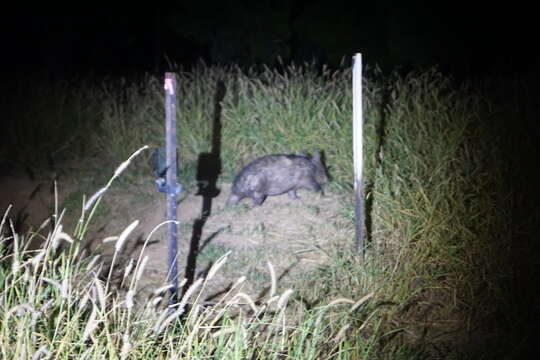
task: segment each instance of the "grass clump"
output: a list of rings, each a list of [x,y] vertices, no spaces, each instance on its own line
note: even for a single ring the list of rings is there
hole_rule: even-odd
[[[293,299],[294,290],[288,289],[280,293],[276,292],[276,278],[270,263],[269,268],[272,280],[271,290],[264,298],[255,299],[242,292],[243,276],[234,282],[219,299],[210,303],[204,300],[207,285],[227,261],[229,252],[216,259],[205,276],[194,281],[177,303],[165,306],[169,286],[157,288],[148,299],[139,295],[138,284],[145,270],[144,249],[153,232],[147,238],[137,261],[128,263],[125,269],[116,269],[116,255],[122,252],[124,243],[139,221],[133,221],[119,236],[109,239],[115,241],[115,251],[111,262],[104,262],[97,256],[91,257],[83,251],[81,245],[94,212],[112,183],[144,148],[143,147],[118,167],[107,184],[83,204],[81,217],[71,234],[61,225],[65,213],[53,214],[52,220],[23,236],[17,233],[10,223],[7,211],[0,224],[0,268],[2,320],[0,324],[0,345],[3,359],[76,357],[86,359],[110,358],[115,359],[143,358],[174,359],[182,358],[257,359],[278,359],[284,356],[306,359],[332,358],[349,359],[370,355],[369,339],[359,338],[353,341],[345,336],[349,321],[361,317],[363,307],[371,295],[358,302],[347,299],[340,299],[305,312]],[[42,243],[35,249],[30,251],[29,243],[36,238]],[[355,341],[368,344],[360,346]]]
[[[2,85],[0,91],[4,100],[0,109],[3,115],[3,129],[0,133],[0,163],[6,163],[12,166],[24,168],[31,177],[35,176],[38,170],[45,169],[50,170],[57,170],[56,165],[75,158],[81,154],[92,154],[89,145],[89,134],[92,128],[92,123],[101,108],[102,92],[88,79],[79,78],[72,81],[48,78],[37,75],[26,75],[17,77],[17,80],[7,79]]]
[[[55,295],[55,311],[65,310],[64,319],[83,319],[84,324],[99,323],[93,331],[66,321],[67,326],[45,323],[41,342],[28,333],[24,344],[19,344],[6,328],[4,341],[13,348],[39,344],[51,351],[60,344],[90,356],[120,356],[124,345],[139,356],[233,358],[360,358],[364,357],[411,358],[419,354],[432,357],[469,352],[477,355],[490,346],[503,329],[513,328],[512,301],[505,294],[521,269],[531,271],[534,261],[511,243],[516,236],[511,227],[516,218],[530,231],[538,214],[530,201],[508,191],[508,165],[501,164],[502,158],[517,169],[518,159],[533,159],[534,152],[512,156],[506,151],[517,144],[504,136],[504,129],[515,139],[537,119],[526,104],[514,111],[512,105],[493,101],[471,83],[459,84],[435,70],[384,77],[376,70],[369,70],[364,84],[366,221],[369,244],[364,262],[351,252],[353,230],[351,69],[332,70],[308,65],[244,71],[236,67],[200,66],[189,73],[178,71],[177,112],[181,183],[194,184],[197,180],[199,158],[206,153],[219,154],[223,180],[230,181],[243,164],[263,154],[323,150],[332,180],[330,190],[342,195],[342,210],[332,219],[340,229],[349,230],[350,239],[340,239],[335,249],[325,254],[329,262],[309,272],[293,294],[269,292],[273,295],[258,300],[242,293],[241,284],[213,306],[195,301],[207,282],[202,279],[181,315],[171,318],[158,337],[152,331],[161,315],[166,320],[170,314],[141,301],[142,311],[128,313],[126,293],[137,294],[137,288],[124,288],[125,294],[109,284],[108,277],[91,276],[78,298],[90,297],[89,304],[77,315],[64,304],[62,294],[62,281],[76,277],[74,268],[80,268],[76,251],[65,253],[42,275],[60,285],[38,279],[34,288]],[[159,147],[163,133],[163,92],[161,80],[150,75],[137,82],[104,82],[96,91],[101,104],[85,145],[104,156],[99,168],[110,167],[128,157],[142,142]],[[29,314],[45,305],[45,297],[29,303],[25,277],[9,273],[14,265],[26,262],[19,240],[17,253],[4,252],[3,279],[7,279],[3,310]],[[226,249],[208,247],[202,258],[205,264],[222,255]],[[145,163],[140,161],[127,178],[150,177]],[[527,261],[517,268],[504,255],[509,247]],[[332,298],[361,299],[370,293],[370,300],[354,311],[354,300],[344,300],[329,307]],[[500,124],[523,115],[529,119],[515,128]],[[530,193],[534,193],[524,171],[520,169],[520,185]],[[75,243],[85,236],[84,229],[77,227],[73,237]],[[256,279],[268,280],[258,262]],[[15,241],[16,234],[2,235],[4,244]],[[105,307],[100,303],[98,286],[104,287]],[[253,236],[266,234],[265,226],[253,229]],[[71,334],[64,343],[57,328]],[[36,231],[34,237],[54,238],[54,230],[47,236]],[[530,205],[526,213],[518,211],[522,203]],[[252,209],[236,209],[239,218]],[[317,218],[322,209],[312,207],[313,216]],[[39,348],[33,345],[25,351],[34,354]],[[299,234],[307,244],[311,234]],[[247,258],[246,268],[258,257]]]

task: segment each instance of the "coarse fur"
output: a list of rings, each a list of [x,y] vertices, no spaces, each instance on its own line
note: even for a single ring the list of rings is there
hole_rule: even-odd
[[[230,195],[227,201],[227,206],[236,204],[244,198],[248,197],[253,199],[255,205],[261,205],[267,197],[287,193],[291,199],[298,199],[296,191],[301,188],[305,188],[315,191],[321,191],[321,184],[328,182],[328,177],[319,152],[315,150],[311,156],[301,154],[297,155],[293,154],[279,154],[267,155],[256,159],[243,168],[235,178]]]

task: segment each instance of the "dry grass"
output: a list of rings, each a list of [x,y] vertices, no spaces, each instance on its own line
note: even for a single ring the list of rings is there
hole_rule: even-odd
[[[219,277],[231,253],[226,253],[214,261],[205,276],[197,278],[190,286],[179,301],[167,307],[163,305],[168,286],[154,289],[150,298],[141,298],[138,294],[147,259],[145,251],[153,231],[146,238],[136,262],[127,264],[125,269],[118,269],[116,260],[139,222],[134,221],[122,231],[118,237],[109,237],[107,241],[114,241],[114,253],[110,262],[105,263],[98,257],[89,258],[81,249],[81,241],[86,232],[93,213],[99,204],[98,200],[86,202],[79,222],[72,235],[64,231],[62,224],[63,214],[53,214],[55,222],[23,236],[17,233],[10,224],[8,212],[4,215],[0,228],[2,253],[0,275],[3,285],[0,297],[3,319],[0,329],[1,350],[3,359],[64,357],[93,358],[117,358],[121,359],[147,357],[169,359],[214,356],[218,358],[279,358],[284,354],[301,353],[305,359],[316,359],[325,356],[337,358],[352,358],[361,351],[359,347],[342,354],[348,322],[361,304],[351,300],[343,299],[304,313],[299,304],[291,300],[294,290],[277,291],[277,280],[273,266],[269,262],[268,270],[271,275],[270,292],[261,297],[254,298],[244,292],[245,277],[241,277],[212,303],[204,301],[210,283]],[[42,245],[36,250],[31,251],[26,248],[29,238],[36,236],[42,238]],[[119,270],[123,275],[120,283],[112,281],[112,275]],[[350,310],[336,308],[340,304],[354,305]],[[117,170],[106,187],[120,174]],[[327,344],[326,338],[335,338],[331,344]]]
[[[209,153],[215,143],[213,120],[219,116],[222,194],[215,198],[211,216],[205,222],[199,238],[204,246],[199,254],[196,273],[204,277],[220,257],[232,250],[218,273],[199,288],[211,293],[225,283],[246,275],[239,293],[224,296],[220,306],[229,310],[218,320],[222,336],[198,338],[202,326],[189,328],[171,318],[168,330],[173,338],[160,338],[158,358],[212,350],[215,357],[245,358],[261,343],[259,357],[269,348],[269,357],[291,356],[356,358],[376,350],[379,357],[410,358],[422,353],[435,358],[469,345],[467,334],[484,339],[489,349],[500,329],[517,327],[511,303],[506,294],[518,271],[532,271],[531,258],[512,242],[517,235],[511,222],[518,218],[521,226],[531,230],[538,211],[515,212],[528,199],[506,194],[508,170],[500,159],[520,164],[505,151],[516,145],[502,136],[498,125],[524,116],[535,120],[536,113],[481,97],[478,90],[467,84],[458,85],[435,70],[403,76],[368,76],[365,85],[365,107],[367,223],[371,241],[365,261],[360,261],[348,248],[353,233],[350,69],[334,71],[307,66],[292,66],[279,72],[268,68],[256,73],[232,68],[202,66],[191,74],[179,73],[178,124],[181,181],[186,188],[180,233],[191,241],[201,211],[200,197],[195,197],[197,160],[202,153]],[[96,203],[89,201],[81,221],[72,228],[57,209],[50,234],[43,230],[23,236],[3,225],[3,277],[8,298],[3,306],[10,315],[42,307],[46,300],[29,301],[24,278],[8,274],[24,274],[25,252],[21,245],[39,237],[55,244],[73,240],[70,250],[81,241],[119,235],[137,218],[140,223],[117,250],[112,243],[104,244],[103,258],[91,266],[99,281],[88,275],[86,293],[76,293],[90,304],[79,316],[89,329],[65,321],[87,341],[60,341],[61,323],[47,323],[47,339],[31,348],[41,354],[76,343],[82,350],[90,340],[102,347],[89,349],[86,356],[116,355],[122,352],[157,354],[150,349],[156,344],[138,324],[154,328],[157,323],[137,318],[142,313],[127,315],[127,307],[136,308],[143,292],[144,306],[155,303],[154,289],[163,286],[163,274],[152,264],[153,241],[165,238],[159,229],[149,235],[160,220],[160,203],[150,195],[153,191],[145,161],[137,161],[117,180],[123,188],[111,188],[86,182],[82,193],[96,193]],[[159,145],[162,137],[162,88],[159,79],[149,76],[138,82],[104,82],[96,96],[102,106],[96,113],[97,126],[86,133],[81,148],[99,156],[98,171],[111,170],[141,144]],[[243,207],[224,211],[221,203],[233,174],[249,160],[267,153],[308,151],[315,146],[322,147],[333,180],[324,199],[307,195],[298,205],[276,197],[260,208]],[[83,259],[67,257],[75,251],[52,257],[48,252],[34,254],[34,262],[47,270],[38,282],[48,294],[54,292],[55,305],[72,298],[70,271]],[[286,298],[291,314],[285,313],[287,331],[255,336],[259,323],[243,322],[265,303],[274,317],[261,319],[271,324],[281,312],[265,297],[268,293],[285,294],[288,288],[296,290]],[[359,299],[373,293],[367,308],[344,321],[342,314],[321,323],[317,316],[333,298]],[[198,305],[194,298],[207,300],[208,295],[193,296],[189,310],[195,325],[200,317],[213,319],[208,311],[221,307]],[[504,255],[509,247],[527,262],[517,268]],[[304,268],[296,274],[281,275],[298,257]],[[127,256],[136,243],[139,251],[147,238],[146,255]],[[323,337],[338,339],[337,345],[321,345]],[[528,127],[511,128],[515,140]],[[177,339],[186,340],[193,347],[177,348]],[[115,226],[104,227],[104,218],[116,220]],[[241,298],[246,311],[234,313]],[[156,286],[147,289],[138,282],[146,280]],[[535,190],[524,179],[521,184],[533,194]],[[107,204],[108,213],[91,212]],[[11,326],[2,341],[10,342]],[[135,279],[124,269],[131,265]],[[100,287],[106,302],[98,300]],[[503,312],[504,320],[492,320]],[[533,157],[523,152],[518,159]],[[23,131],[13,138],[25,139]],[[62,319],[72,319],[69,310]]]

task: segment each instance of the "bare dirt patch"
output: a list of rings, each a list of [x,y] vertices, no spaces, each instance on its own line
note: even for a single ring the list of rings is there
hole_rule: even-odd
[[[281,287],[295,287],[295,282],[300,281],[302,275],[327,261],[332,247],[350,237],[351,233],[350,227],[343,228],[343,219],[339,218],[340,201],[337,196],[328,194],[324,196],[307,191],[301,191],[299,200],[290,200],[287,195],[268,198],[262,206],[254,206],[250,200],[245,200],[238,206],[225,209],[225,204],[231,185],[224,184],[218,196],[212,199],[212,207],[209,217],[202,217],[203,197],[194,191],[183,194],[178,204],[178,230],[179,257],[178,262],[180,277],[202,278],[219,257],[230,252],[227,262],[208,285],[208,295],[222,291],[242,276],[247,276],[245,292],[262,295],[271,283],[267,262],[272,263]],[[137,218],[141,223],[132,234],[123,256],[125,261],[138,257],[145,241],[147,245],[143,255],[149,258],[141,287],[149,290],[163,285],[166,279],[168,250],[166,226],[162,226],[148,238],[153,229],[165,220],[165,195],[156,193],[148,204],[124,210],[122,219],[109,218],[106,225],[109,234],[119,234],[126,225]],[[113,250],[111,245],[104,247],[103,252],[110,255]],[[119,207],[121,199],[111,199]],[[96,238],[94,244],[100,241]]]
[[[54,183],[50,178],[38,179],[33,179],[21,172],[15,172],[4,169],[4,176],[0,176],[0,208],[2,217],[9,208],[8,215],[18,233],[24,233],[32,227],[36,228],[44,221],[53,214],[55,210],[54,206],[55,200]]]
[[[270,285],[269,262],[273,265],[278,279],[278,289],[301,288],[304,275],[327,262],[334,246],[346,245],[353,233],[352,226],[343,218],[342,201],[339,196],[328,192],[324,195],[306,190],[299,191],[300,200],[291,200],[286,194],[267,198],[262,206],[255,206],[250,199],[246,199],[236,206],[225,209],[225,203],[230,191],[230,184],[221,184],[219,195],[211,199],[211,211],[208,217],[202,217],[203,198],[195,189],[181,193],[178,204],[178,262],[179,278],[190,277],[194,279],[205,276],[209,269],[221,255],[229,253],[228,260],[207,286],[206,298],[209,302],[243,275],[247,278],[243,291],[255,297],[266,295]],[[103,197],[103,205],[106,209],[92,221],[84,245],[102,255],[106,264],[110,260],[114,251],[114,243],[102,243],[103,238],[120,234],[125,227],[135,220],[140,220],[139,226],[132,232],[117,259],[118,278],[131,258],[137,260],[146,242],[142,257],[149,256],[139,288],[141,301],[147,299],[151,291],[166,283],[168,249],[166,224],[149,234],[165,220],[165,195],[155,191],[151,178],[135,186],[130,184],[129,191],[113,186]],[[0,178],[1,210],[5,209],[9,203],[15,205],[10,214],[26,214],[20,224],[27,230],[30,225],[35,228],[54,212],[54,193],[53,181],[49,178],[36,181],[20,175]],[[71,193],[76,192],[78,182],[66,179],[59,183],[59,204],[64,206]],[[81,200],[69,202],[65,230],[71,229],[80,214]]]

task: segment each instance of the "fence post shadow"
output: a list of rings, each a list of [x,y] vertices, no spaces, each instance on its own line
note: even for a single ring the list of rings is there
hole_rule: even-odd
[[[366,185],[365,216],[365,221],[367,240],[367,244],[372,244],[373,238],[373,205],[375,196],[374,191],[376,183],[375,176],[376,178],[376,170],[382,166],[382,152],[384,148],[386,138],[387,118],[388,114],[386,108],[390,101],[390,89],[388,86],[384,86],[379,111],[380,120],[376,132],[377,143],[375,148],[373,172],[371,181]]]
[[[226,92],[225,84],[223,80],[218,80],[214,100],[214,105],[212,131],[212,148],[210,153],[201,153],[198,158],[196,179],[198,184],[198,190],[197,195],[202,195],[202,206],[201,213],[198,219],[194,222],[186,264],[185,272],[186,282],[182,290],[183,295],[193,283],[195,279],[198,252],[200,247],[200,243],[203,230],[205,224],[211,214],[213,198],[217,197],[220,193],[220,189],[217,188],[217,181],[221,172],[222,167],[221,162],[221,125],[222,107],[221,102],[225,96]]]

